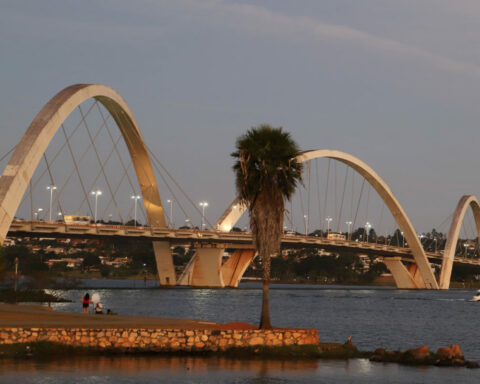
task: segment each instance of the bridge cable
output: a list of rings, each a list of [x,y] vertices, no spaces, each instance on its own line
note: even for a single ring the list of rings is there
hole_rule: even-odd
[[[334,215],[337,211],[338,213],[337,194],[337,161],[335,161],[333,162],[334,174]]]
[[[161,164],[150,149],[146,147],[149,152],[154,160],[153,165],[161,179],[169,191],[175,199],[178,205],[185,217],[185,218],[189,218],[189,216],[185,209],[178,198],[176,196],[173,190],[169,184],[159,168],[158,162],[163,169],[163,167]],[[186,197],[190,202],[196,210],[196,206],[190,198],[185,194],[181,188],[179,188],[180,190]],[[210,227],[213,227],[206,217],[205,216],[205,220]],[[201,216],[202,212],[198,209],[197,211]],[[178,185],[177,188],[179,187]]]
[[[345,176],[343,189],[342,194],[340,209],[337,223],[337,228],[336,232],[340,233],[340,221],[342,220],[342,216],[344,200],[346,190],[347,182],[348,178],[349,168],[350,167],[346,166]]]
[[[121,141],[122,136],[120,133],[120,135],[114,143],[114,148],[110,151],[108,155],[105,159],[103,163],[103,167],[105,167],[113,154],[115,149]],[[90,183],[90,190],[94,189],[95,185],[102,174],[102,170],[100,170],[97,174],[93,181],[93,182]],[[104,217],[106,212],[109,208],[112,202],[112,199],[110,199],[107,204],[105,209],[102,212],[102,217]],[[85,201],[85,197],[84,199],[80,205],[79,210],[81,209]],[[124,223],[123,218],[120,214],[119,217],[122,223],[123,221]],[[118,192],[118,190],[119,186],[117,186],[114,193]],[[122,176],[121,181],[123,181],[124,177],[125,176]]]
[[[51,186],[54,186],[55,184],[51,170],[45,152],[44,152],[43,156],[45,161],[49,176],[51,184]],[[59,197],[59,194],[56,188],[54,189],[55,193],[55,201],[57,204],[57,208],[59,208],[63,216],[64,211],[63,211]]]
[[[328,196],[329,180],[330,170],[331,160],[329,157],[328,162],[327,175],[326,190],[326,191],[324,199],[324,205],[323,212],[325,216],[324,218],[326,219],[327,213],[327,202]],[[322,224],[321,229],[322,227],[322,232],[324,232],[324,224],[325,220],[322,220]]]
[[[358,200],[355,214],[353,222],[353,224],[352,228],[355,228],[357,220],[358,213],[359,211],[360,203],[362,198],[365,182],[365,178],[363,178],[363,181],[361,187],[360,194]]]
[[[81,185],[84,195],[87,196],[86,190],[82,179],[79,171],[77,162],[76,162],[70,142],[66,133],[66,131],[63,122],[61,126],[63,131],[63,132],[66,139],[68,148],[71,156],[74,163],[75,169]],[[93,216],[93,211],[89,201],[88,196],[87,198],[87,203],[91,216],[92,218]]]
[[[93,148],[97,158],[97,160],[100,166],[105,179],[105,181],[112,197],[115,207],[120,218],[122,218],[121,212],[119,208],[114,195],[113,196],[113,191],[103,166],[101,160],[100,156],[94,143],[92,135],[91,135],[89,127],[86,121],[84,119],[84,125],[86,129],[91,142],[92,142]],[[81,115],[83,116],[83,112],[80,105],[78,107]]]
[[[317,190],[317,202],[318,210],[319,230],[321,227],[321,221],[322,217],[321,204],[320,185],[319,171],[318,168],[318,159],[319,158],[315,159],[315,170],[316,174]]]
[[[53,164],[67,144],[66,140],[61,147],[57,151],[53,157],[51,163]],[[38,176],[37,181],[33,182],[33,188],[35,188],[41,180],[47,171],[46,169]],[[74,135],[81,125],[83,121],[80,121],[68,137],[70,139],[72,139]],[[89,150],[90,146],[89,146],[84,153],[81,158],[78,164],[82,162],[83,158]],[[87,112],[85,116],[85,118],[86,118],[93,108],[93,104]],[[75,174],[75,170],[74,169],[67,180],[69,181],[71,177]],[[21,203],[22,205],[26,199],[26,197],[24,197]],[[99,133],[98,131],[97,135],[100,133],[101,129],[100,127]],[[64,185],[65,186],[67,185],[67,181]],[[59,193],[63,192],[62,191],[61,189]]]
[[[307,167],[308,173],[308,183],[307,206],[307,215],[306,219],[307,225],[307,233],[310,226],[310,207],[311,197],[310,199],[311,191],[311,160],[309,160],[307,164],[308,168]]]
[[[127,168],[124,163],[123,159],[119,152],[118,148],[115,142],[113,135],[110,130],[107,122],[101,109],[99,104],[97,104],[97,108],[100,115],[105,124],[106,130],[114,147],[115,152],[119,160],[121,165],[124,172],[122,176],[121,180],[118,184],[117,188],[114,190],[116,194],[126,175],[128,181],[134,195],[136,194],[134,184],[129,176]],[[148,222],[148,218],[144,209],[140,209],[145,222]],[[144,204],[139,206],[144,208]],[[131,160],[128,165],[132,164]],[[131,214],[131,208],[129,214]],[[131,167],[129,165],[128,169]],[[105,210],[104,213],[105,215]]]
[[[4,160],[6,157],[16,149],[17,145],[14,146],[4,155],[0,158],[0,162]]]
[[[184,196],[191,204],[198,214],[202,215],[201,211],[193,201],[173,177],[170,173],[163,165],[156,156],[150,149],[147,145],[145,145],[148,151],[151,155],[153,159],[157,162],[158,166],[161,167],[171,180]],[[211,228],[213,228],[212,224],[209,222],[208,218],[205,217],[204,219]],[[162,178],[167,186],[173,195],[174,195],[170,188],[166,182],[163,177]],[[188,217],[189,217],[183,209],[182,210],[188,219]],[[159,174],[161,174],[160,171]],[[157,170],[158,172],[158,167]]]
[[[302,190],[301,188],[299,192],[300,206],[303,217],[303,224],[304,230],[301,232],[304,233],[306,228],[305,223],[306,223],[305,218],[305,213],[303,197]],[[303,189],[305,189],[305,186],[303,186]]]
[[[352,178],[351,183],[352,187],[351,198],[350,215],[349,220],[351,221],[353,217],[353,215],[354,207],[353,209],[354,203],[354,199],[355,181],[355,172],[352,171]]]

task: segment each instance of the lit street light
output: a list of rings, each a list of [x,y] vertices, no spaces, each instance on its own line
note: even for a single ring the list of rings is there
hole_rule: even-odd
[[[141,197],[140,195],[133,195],[132,194],[131,199],[134,200],[134,226],[137,226],[137,201],[142,198]]]
[[[46,189],[50,191],[50,197],[49,214],[49,220],[51,223],[52,219],[52,207],[53,195],[53,191],[57,189],[58,188],[54,185],[51,185],[46,187]]]
[[[92,191],[91,194],[95,196],[95,203],[94,220],[95,225],[97,222],[97,214],[98,200],[98,196],[102,195],[102,191],[100,190],[95,190],[97,191]]]
[[[304,215],[305,227],[305,236],[308,236],[308,215]]]
[[[200,202],[199,204],[202,208],[202,218],[201,229],[204,230],[205,228],[205,209],[208,205],[208,202]]]
[[[333,219],[331,217],[327,217],[325,220],[327,221],[327,238],[330,230],[330,223],[331,223]]]
[[[34,214],[35,220],[38,220],[38,217],[39,213],[43,211],[43,208],[38,208],[36,212]]]
[[[465,248],[464,258],[465,257],[466,259],[467,255],[467,251],[469,247],[469,244],[465,243],[463,244]]]
[[[172,228],[174,227],[173,222],[173,204],[174,200],[172,199],[168,199],[167,202],[168,203],[170,204],[170,211],[169,222],[170,228]]]
[[[402,230],[401,234],[402,236],[402,240],[403,244],[402,247],[405,248],[405,241],[404,232]]]
[[[347,240],[350,240],[350,235],[351,227],[353,223],[352,221],[347,221],[346,223],[348,227],[347,228]]]
[[[372,226],[369,222],[366,222],[365,227],[366,239],[367,244],[368,242],[369,231]]]

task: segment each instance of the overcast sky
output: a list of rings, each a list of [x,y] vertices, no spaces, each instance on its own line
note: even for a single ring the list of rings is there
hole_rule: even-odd
[[[73,83],[103,83],[116,89],[129,104],[150,147],[196,200],[208,199],[210,217],[213,222],[234,196],[231,153],[237,136],[252,126],[264,123],[285,127],[303,149],[329,148],[349,152],[366,162],[386,180],[419,231],[430,230],[450,214],[462,194],[480,194],[480,181],[478,176],[480,132],[480,4],[473,0],[350,0],[242,1],[192,0],[16,1],[2,0],[0,4],[0,154],[4,153],[18,141],[38,111],[58,91]]]

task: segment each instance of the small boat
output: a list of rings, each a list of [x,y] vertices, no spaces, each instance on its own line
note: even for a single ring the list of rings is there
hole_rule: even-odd
[[[477,293],[470,301],[475,302],[480,301],[480,289],[476,291],[478,292]]]

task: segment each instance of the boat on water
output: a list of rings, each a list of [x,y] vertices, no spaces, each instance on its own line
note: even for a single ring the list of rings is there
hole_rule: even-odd
[[[469,301],[475,302],[480,301],[480,289],[478,289],[476,295]]]

